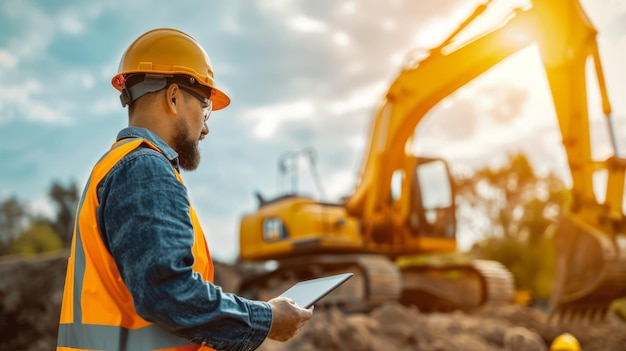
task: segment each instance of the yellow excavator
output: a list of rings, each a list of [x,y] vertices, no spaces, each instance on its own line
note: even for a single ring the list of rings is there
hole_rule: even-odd
[[[454,191],[448,166],[443,159],[413,156],[406,151],[420,121],[433,106],[500,62],[530,45],[537,45],[551,92],[572,179],[572,204],[561,218],[555,238],[557,253],[556,280],[551,305],[551,313],[603,314],[612,300],[626,295],[626,259],[618,244],[618,236],[624,233],[625,221],[622,207],[626,161],[616,155],[616,143],[610,120],[611,109],[603,75],[596,39],[597,32],[577,0],[531,0],[527,7],[514,9],[499,26],[463,43],[455,41],[463,30],[484,12],[490,1],[481,5],[439,45],[429,50],[425,58],[403,69],[391,84],[373,118],[367,150],[358,183],[353,193],[340,203],[327,203],[290,193],[268,201],[259,195],[258,211],[243,216],[240,226],[240,267],[247,267],[240,286],[240,294],[265,299],[276,296],[296,281],[347,271],[354,272],[356,276],[322,301],[349,310],[369,309],[390,300],[416,305],[422,310],[468,309],[492,303],[509,303],[514,299],[515,287],[512,273],[495,261],[443,259],[457,250]],[[588,111],[586,63],[593,60],[604,112],[607,117],[614,154],[601,162],[592,159]],[[604,174],[607,180],[604,199],[600,201],[595,197],[593,179],[595,174]],[[424,255],[424,259],[402,264],[404,256]]]

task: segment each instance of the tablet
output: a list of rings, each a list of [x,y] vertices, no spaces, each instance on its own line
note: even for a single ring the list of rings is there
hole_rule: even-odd
[[[291,298],[295,301],[297,305],[303,308],[308,308],[325,296],[340,285],[353,276],[353,273],[345,273],[336,275],[320,278],[303,281],[294,285],[281,294],[280,296]]]

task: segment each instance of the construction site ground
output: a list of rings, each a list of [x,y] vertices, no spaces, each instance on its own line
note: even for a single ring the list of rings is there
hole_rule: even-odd
[[[570,332],[580,339],[583,351],[599,351],[626,350],[626,323],[616,315],[610,315],[602,322],[586,323],[582,322],[562,324],[549,323],[545,312],[537,308],[512,305],[502,306],[488,306],[469,312],[433,313],[421,313],[417,309],[394,303],[387,303],[367,313],[345,314],[336,309],[316,310],[312,319],[295,338],[285,343],[268,340],[258,349],[264,351],[279,351],[346,350],[363,351],[376,350],[419,351],[474,350],[547,350],[551,341],[562,332]],[[67,254],[63,253],[34,258],[13,257],[0,259],[0,350],[23,351],[52,351],[56,344],[56,336]],[[216,263],[217,280],[228,290],[237,278],[228,264]]]

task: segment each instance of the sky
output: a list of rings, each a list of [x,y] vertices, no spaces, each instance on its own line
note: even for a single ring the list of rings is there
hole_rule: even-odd
[[[0,199],[15,196],[28,203],[33,212],[51,215],[54,211],[46,195],[52,181],[85,183],[92,167],[127,123],[127,113],[110,83],[123,53],[134,38],[156,27],[173,27],[188,33],[204,46],[212,61],[217,85],[233,99],[230,107],[213,113],[209,122],[210,133],[201,144],[202,160],[198,170],[182,174],[215,258],[229,262],[237,257],[240,216],[256,210],[255,190],[271,198],[290,188],[289,178],[278,171],[278,159],[286,153],[310,148],[315,151],[316,168],[323,186],[323,194],[316,189],[309,166],[304,162],[299,166],[297,190],[329,202],[351,193],[366,149],[370,121],[382,96],[407,60],[424,52],[447,36],[480,2],[456,0],[424,1],[392,0],[383,1],[323,0],[198,1],[180,0],[162,6],[153,1],[96,0],[92,1],[0,0]],[[566,163],[551,99],[536,49],[532,47],[519,52],[447,98],[431,110],[417,131],[413,152],[444,157],[450,162],[453,172],[467,172],[503,161],[508,153],[525,152],[539,172],[556,172],[567,182]],[[623,0],[580,0],[596,29],[620,148],[626,150],[626,6]],[[590,83],[590,115],[593,122],[594,157],[607,157],[609,148],[596,87]],[[494,0],[493,9],[484,16],[484,23],[496,22],[513,1]],[[460,248],[467,248],[476,236],[459,237]]]

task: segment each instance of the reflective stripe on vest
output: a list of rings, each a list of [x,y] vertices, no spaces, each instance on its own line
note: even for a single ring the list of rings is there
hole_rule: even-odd
[[[144,351],[161,350],[172,348],[179,351],[181,346],[188,346],[192,350],[196,350],[201,346],[197,345],[191,345],[190,341],[173,335],[154,324],[140,329],[129,329],[117,326],[95,325],[76,323],[70,324],[60,324],[58,336],[58,346],[82,350],[123,351]]]
[[[169,333],[161,327],[144,320],[136,313],[129,293],[122,281],[114,261],[103,242],[96,220],[97,200],[97,186],[119,160],[142,145],[146,145],[160,152],[156,146],[144,139],[133,138],[124,140],[114,144],[110,151],[96,164],[82,194],[76,216],[70,257],[68,263],[56,351],[75,350],[131,351],[173,350],[171,351],[211,350]],[[195,260],[192,268],[207,281],[213,281],[213,267],[207,245],[195,212],[190,204],[190,216],[194,231],[195,240],[192,249]],[[173,169],[177,179],[182,183],[179,173]],[[86,300],[87,305],[82,309]]]

